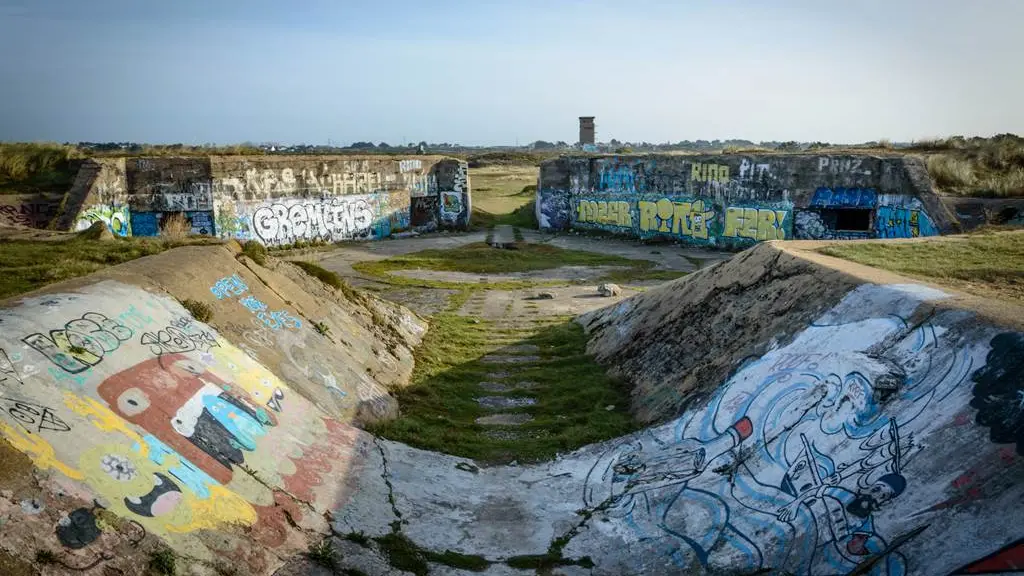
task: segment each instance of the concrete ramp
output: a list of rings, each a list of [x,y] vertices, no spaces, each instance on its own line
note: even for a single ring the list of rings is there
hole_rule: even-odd
[[[365,418],[387,417],[387,372],[401,374],[423,327],[409,312],[372,300],[356,302],[311,283],[283,263],[259,266],[222,248],[167,253],[5,304],[0,314],[0,490],[0,560],[50,558],[27,568],[47,574],[142,574],[152,552],[169,545],[178,556],[179,574],[327,574],[304,554],[310,545],[330,536],[342,568],[370,574],[468,574],[452,566],[451,555],[473,556],[486,574],[965,574],[1006,572],[1021,564],[1019,521],[1024,450],[1021,398],[1024,394],[1024,335],[959,305],[944,291],[904,281],[873,283],[766,244],[729,261],[585,317],[595,353],[644,394],[679,386],[681,399],[636,409],[653,427],[537,465],[491,467],[378,439],[352,425]],[[422,569],[399,568],[381,541],[399,536],[414,544]],[[198,322],[177,302],[203,293],[215,313],[209,323]],[[248,344],[252,317],[267,327],[265,346]],[[386,318],[380,328],[369,309]],[[331,325],[323,335],[313,322]]]

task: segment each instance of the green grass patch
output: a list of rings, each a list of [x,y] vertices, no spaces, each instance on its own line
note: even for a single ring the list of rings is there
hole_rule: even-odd
[[[484,571],[492,564],[481,556],[461,554],[447,549],[442,553],[434,552],[420,547],[400,532],[396,531],[374,539],[380,547],[392,567],[412,573],[418,576],[426,576],[429,572],[428,561],[443,564],[454,568],[478,572]]]
[[[496,330],[489,321],[456,315],[449,310],[435,316],[423,343],[416,352],[416,362],[411,384],[397,393],[402,415],[397,420],[373,425],[371,431],[387,438],[422,448],[490,462],[541,461],[581,446],[626,434],[635,428],[628,412],[628,389],[610,377],[585,352],[586,337],[579,325],[564,318],[557,324],[522,330]],[[495,353],[509,343],[537,345],[541,359],[535,363],[515,365],[523,371],[515,373],[513,381],[535,381],[537,386],[527,391],[514,391],[504,394],[511,396],[527,394],[536,398],[538,403],[522,409],[534,417],[533,421],[514,428],[522,437],[512,439],[489,437],[483,432],[494,428],[477,425],[474,419],[493,413],[479,406],[474,397],[503,394],[483,391],[477,384],[487,380],[487,373],[505,369],[507,365],[480,362],[484,354]],[[499,336],[507,336],[504,342],[496,341]]]
[[[967,235],[946,237],[914,242],[861,242],[832,245],[819,249],[821,253],[915,277],[950,282],[968,291],[995,295],[1016,300],[1024,300],[1024,232],[994,231],[989,230]]]
[[[524,244],[513,250],[495,249],[484,243],[474,243],[457,248],[444,250],[432,249],[372,262],[368,261],[352,265],[358,271],[376,276],[384,276],[393,271],[413,269],[460,272],[482,274],[498,274],[552,269],[564,266],[624,266],[633,268],[646,269],[653,267],[653,262],[591,252],[563,249],[544,244]]]
[[[142,257],[159,253],[171,248],[186,245],[220,243],[209,239],[190,239],[173,242],[147,238],[117,238],[110,240],[93,240],[76,236],[60,241],[0,240],[0,298],[5,298],[36,289],[49,284],[93,273],[107,267],[119,264]]]
[[[292,264],[300,268],[309,274],[315,277],[325,284],[341,290],[345,283],[341,277],[336,273],[326,269],[314,263],[305,261],[291,261]]]
[[[638,260],[592,252],[562,249],[545,244],[521,243],[513,250],[491,248],[487,243],[474,243],[457,248],[444,250],[432,249],[376,261],[366,261],[353,264],[354,270],[393,285],[437,289],[476,290],[513,290],[541,288],[547,286],[566,285],[565,281],[508,280],[484,283],[473,283],[411,278],[390,273],[401,270],[427,270],[457,272],[476,274],[499,274],[552,269],[564,266],[618,266],[626,268],[609,271],[599,278],[574,282],[588,284],[610,282],[626,283],[644,281],[668,281],[684,276],[685,272],[654,269],[656,263],[646,260]]]

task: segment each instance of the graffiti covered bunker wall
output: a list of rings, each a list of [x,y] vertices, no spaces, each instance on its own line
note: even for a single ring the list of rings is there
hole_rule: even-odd
[[[110,159],[85,162],[79,179],[88,183],[76,186],[69,195],[69,206],[61,220],[64,227],[81,230],[100,220],[117,236],[160,236],[171,225],[190,234],[257,241],[270,246],[306,241],[333,241],[383,238],[400,232],[467,228],[470,214],[470,186],[466,163],[438,156],[419,156],[410,158],[342,156],[215,156],[211,157],[150,157]]]
[[[904,157],[784,155],[731,155],[699,156],[647,155],[643,156],[563,157],[545,162],[541,167],[536,204],[537,217],[542,229],[594,229],[646,238],[673,238],[687,243],[741,248],[759,241],[782,239],[842,239],[932,236],[950,230],[954,222],[930,187],[925,168],[918,159]]]

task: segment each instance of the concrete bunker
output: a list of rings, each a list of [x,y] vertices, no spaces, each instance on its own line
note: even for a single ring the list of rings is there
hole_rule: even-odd
[[[380,156],[211,156],[203,157],[139,157],[86,160],[57,220],[58,229],[85,230],[94,222],[102,222],[117,236],[164,236],[171,218],[181,233],[255,241],[271,246],[300,242],[378,239],[405,232],[468,228],[471,209],[470,186],[466,162],[438,156],[396,157]]]
[[[959,224],[933,191],[923,163],[918,158],[857,155],[770,155],[692,156],[668,155],[608,156],[564,156],[541,165],[536,202],[537,219],[543,230],[583,229],[599,230],[642,238],[668,238],[692,244],[740,248],[765,240],[820,239],[905,238],[930,236],[953,231]]]

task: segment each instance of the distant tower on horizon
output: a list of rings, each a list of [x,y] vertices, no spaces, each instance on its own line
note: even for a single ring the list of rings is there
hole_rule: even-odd
[[[579,145],[595,145],[595,116],[579,116]]]

